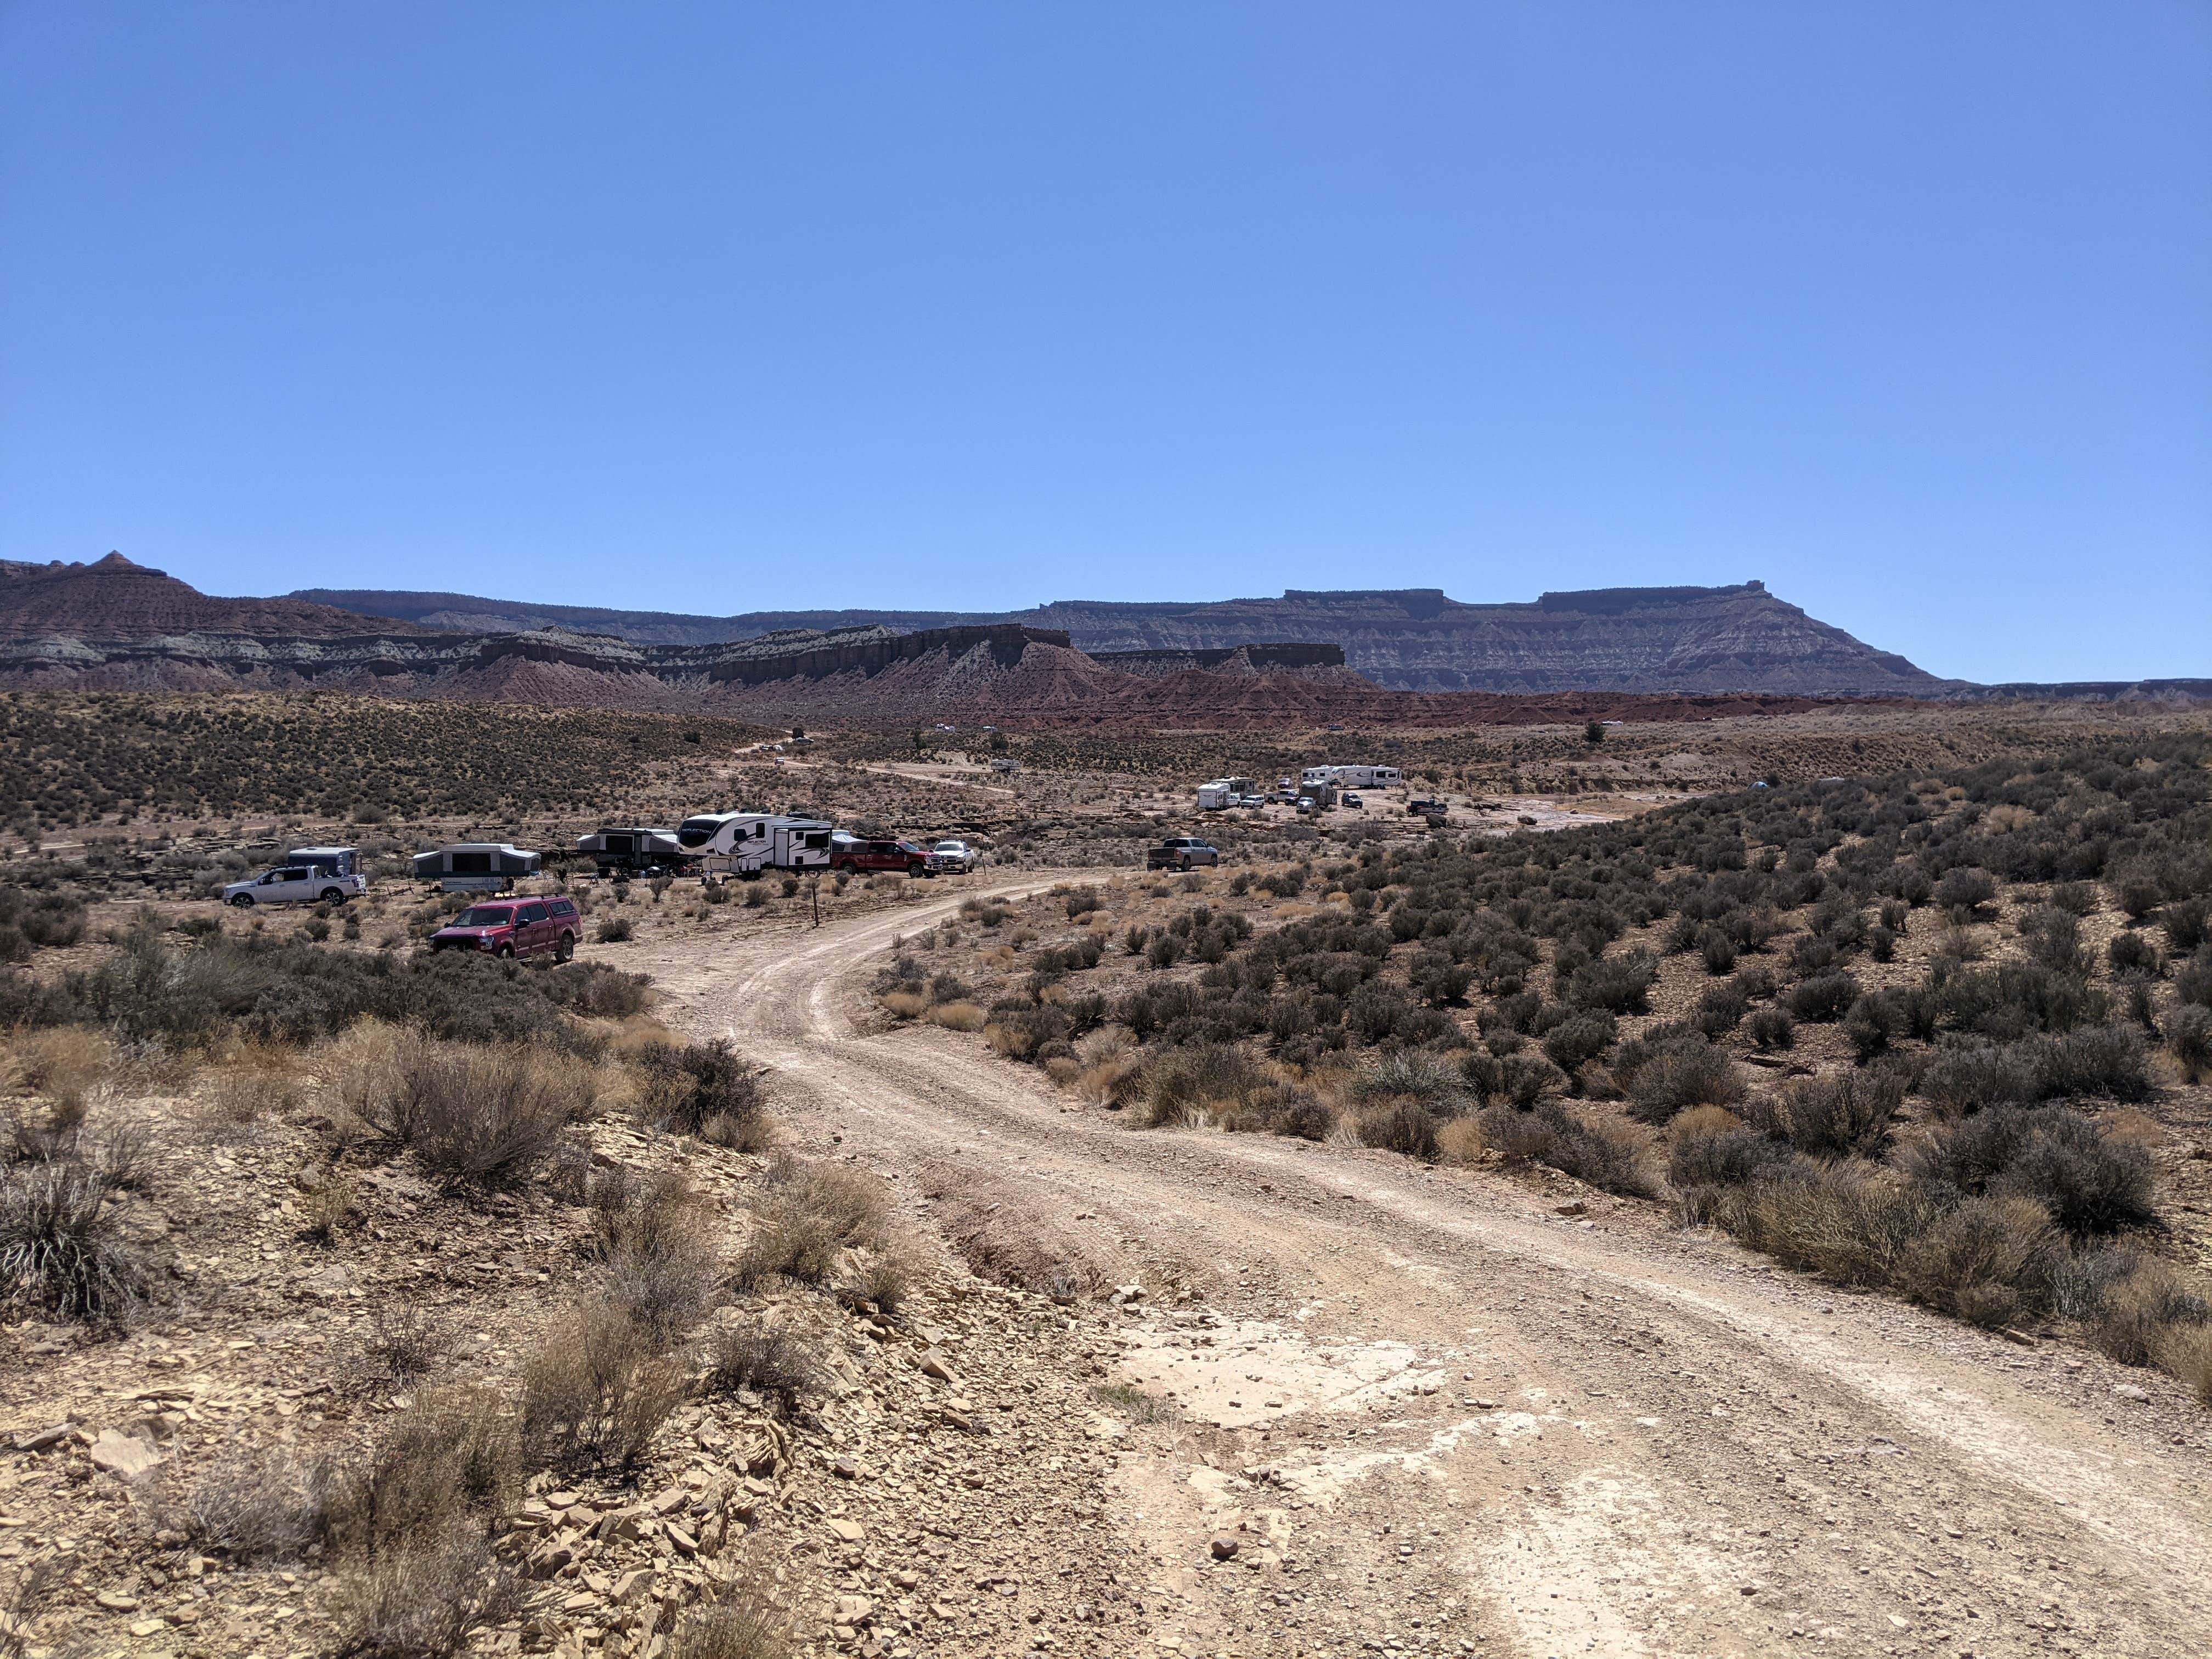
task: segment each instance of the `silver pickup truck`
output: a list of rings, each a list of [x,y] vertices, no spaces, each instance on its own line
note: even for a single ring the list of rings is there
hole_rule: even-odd
[[[1149,869],[1176,868],[1186,871],[1196,866],[1218,866],[1220,856],[1218,849],[1204,840],[1194,837],[1178,837],[1166,839],[1159,846],[1147,849],[1146,866]]]

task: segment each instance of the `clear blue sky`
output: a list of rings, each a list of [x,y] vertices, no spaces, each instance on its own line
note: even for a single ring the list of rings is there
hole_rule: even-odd
[[[2039,4],[296,4],[0,3],[0,557],[94,558],[113,547],[219,593],[326,586],[420,587],[701,611],[839,604],[1000,608],[1066,597],[1199,599],[1322,586],[1439,586],[1466,599],[1526,599],[1546,588],[1765,579],[1781,596],[1939,672],[1993,679],[2212,673],[2212,8],[2192,0]]]

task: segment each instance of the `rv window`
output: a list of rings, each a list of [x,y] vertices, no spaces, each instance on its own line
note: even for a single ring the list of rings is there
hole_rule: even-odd
[[[450,872],[455,875],[487,875],[494,873],[492,854],[488,852],[454,852],[449,855]]]
[[[824,832],[813,832],[805,835],[803,843],[805,848],[810,849],[819,849],[828,847],[830,836]]]

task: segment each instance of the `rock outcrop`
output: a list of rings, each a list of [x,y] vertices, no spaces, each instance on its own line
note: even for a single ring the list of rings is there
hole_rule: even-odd
[[[371,628],[368,617],[302,600],[225,599],[113,556],[94,565],[0,567],[0,686],[87,690],[339,691],[388,696],[720,713],[763,721],[855,722],[885,727],[923,719],[1133,730],[1266,729],[1346,723],[1436,726],[1776,711],[1806,701],[1784,696],[1709,696],[1416,695],[1384,689],[1353,670],[1334,643],[1304,641],[1158,647],[1091,655],[1059,629],[993,620],[902,632],[881,623],[830,630],[783,629],[713,644],[653,644],[549,627],[482,635],[442,631],[398,618]]]
[[[888,611],[765,612],[720,617],[517,605],[450,594],[313,592],[295,595],[427,627],[526,629],[554,625],[613,633],[641,643],[695,643],[745,638],[795,627],[834,630],[864,625],[915,630],[996,623],[1064,631],[1076,648],[1111,659],[1130,653],[1213,653],[1282,641],[1340,646],[1346,664],[1382,686],[1414,690],[1699,692],[1773,692],[1820,696],[1939,696],[1950,686],[1896,654],[1881,651],[1776,598],[1759,580],[1723,587],[1635,587],[1547,593],[1530,604],[1467,605],[1437,589],[1285,592],[1281,597],[1188,604],[1068,600],[996,616]],[[1133,672],[1158,670],[1132,660]]]

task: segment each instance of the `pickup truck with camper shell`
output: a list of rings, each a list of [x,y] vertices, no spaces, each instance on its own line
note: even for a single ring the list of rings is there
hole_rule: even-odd
[[[501,958],[548,958],[560,963],[570,960],[580,927],[580,915],[573,899],[556,895],[539,897],[513,897],[473,903],[431,935],[427,945],[434,952],[453,950],[485,953]]]
[[[1164,840],[1160,845],[1146,849],[1146,866],[1148,869],[1174,868],[1187,871],[1197,866],[1212,866],[1218,864],[1220,856],[1218,849],[1204,840],[1194,837],[1174,837]]]
[[[365,892],[367,884],[351,849],[343,849],[349,855],[343,872],[329,860],[319,860],[307,854],[331,853],[339,849],[300,849],[288,855],[286,862],[252,878],[226,884],[222,890],[224,902],[235,908],[250,908],[260,905],[341,902]]]

